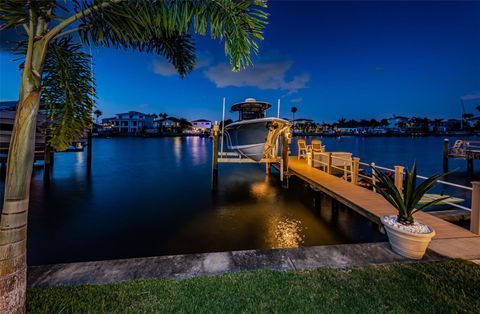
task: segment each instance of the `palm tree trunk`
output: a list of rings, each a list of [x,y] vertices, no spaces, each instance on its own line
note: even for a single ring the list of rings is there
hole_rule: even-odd
[[[8,153],[7,169],[3,207],[0,219],[0,313],[24,313],[26,296],[26,256],[27,222],[29,199],[29,193],[34,157],[36,122],[40,101],[40,78],[37,70],[35,75],[30,71],[24,70],[14,125]]]

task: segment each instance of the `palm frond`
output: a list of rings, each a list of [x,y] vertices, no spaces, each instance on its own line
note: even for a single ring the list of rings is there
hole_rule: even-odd
[[[0,31],[4,30],[24,24],[28,23],[29,19],[29,9],[28,2],[23,0],[3,0],[0,6],[0,19],[1,23],[0,27]]]
[[[0,26],[0,30],[8,29],[14,27],[24,24],[28,24],[30,18],[34,19],[34,23],[37,23],[38,19],[41,18],[45,20],[58,19],[59,17],[55,15],[55,8],[63,11],[67,11],[66,7],[62,5],[60,1],[56,0],[39,0],[35,1],[17,0],[2,0],[0,7],[0,21],[2,21],[2,25]]]
[[[180,0],[176,1],[154,0],[127,0],[123,1],[101,0],[93,2],[98,5],[110,1],[110,5],[94,10],[89,14],[80,18],[79,33],[83,41],[87,43],[100,46],[133,49],[140,51],[164,55],[170,60],[182,76],[192,70],[194,62],[193,43],[190,33],[205,35],[210,31],[210,36],[224,41],[226,54],[229,58],[233,69],[237,70],[251,63],[251,55],[258,52],[257,40],[263,40],[262,33],[266,23],[267,15],[263,10],[265,6],[264,1],[241,0],[237,1],[223,0]],[[77,0],[78,10],[84,10],[92,7],[92,2],[84,0]]]
[[[77,140],[83,136],[86,129],[91,126],[95,92],[93,77],[91,71],[91,56],[81,51],[82,46],[73,42],[71,37],[64,37],[54,41],[50,44],[44,68],[42,102],[49,118],[49,133],[51,137],[50,143],[56,150],[64,150],[75,140]]]

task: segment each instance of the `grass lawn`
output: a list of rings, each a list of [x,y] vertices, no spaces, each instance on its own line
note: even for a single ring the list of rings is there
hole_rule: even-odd
[[[270,271],[256,271],[181,280],[146,280],[96,286],[67,286],[51,288],[36,288],[28,290],[27,311],[33,313],[160,313],[173,312],[206,313],[252,312],[263,313],[271,312],[280,313],[393,313],[480,313],[480,266],[473,263],[455,260],[441,262],[402,264],[346,269],[337,269],[325,268],[309,271],[274,272]]]

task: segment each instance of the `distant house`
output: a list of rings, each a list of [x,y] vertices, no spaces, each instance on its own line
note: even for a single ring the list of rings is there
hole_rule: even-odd
[[[163,132],[178,133],[181,128],[180,121],[181,120],[174,117],[169,117],[165,118],[162,118],[154,120],[153,125],[156,128]]]
[[[348,135],[357,134],[362,134],[366,133],[366,128],[364,127],[338,127],[337,129],[337,133],[344,134],[350,134]]]
[[[128,134],[133,135],[138,134],[144,129],[153,127],[153,117],[147,114],[135,111],[128,111],[130,112],[116,114],[115,117],[102,119],[102,124],[106,127],[110,126],[112,128],[117,132],[121,134]]]
[[[398,129],[405,128],[407,125],[410,119],[407,117],[399,116],[395,116],[395,115],[392,117],[387,119],[388,123],[388,124],[386,127],[386,128],[391,129]]]
[[[197,119],[199,120],[195,120],[191,121],[193,131],[198,131],[202,132],[210,130],[212,127],[212,122],[209,120],[201,119]]]

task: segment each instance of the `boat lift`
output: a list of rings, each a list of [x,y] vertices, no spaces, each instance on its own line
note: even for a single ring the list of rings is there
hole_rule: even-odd
[[[212,128],[212,139],[213,143],[212,148],[212,174],[211,187],[212,191],[217,190],[218,184],[218,163],[261,163],[265,164],[266,174],[270,173],[271,166],[275,167],[280,172],[280,181],[282,182],[282,186],[288,187],[288,167],[289,145],[291,142],[291,132],[283,132],[280,136],[281,140],[277,140],[273,149],[276,153],[275,157],[266,159],[264,158],[257,162],[237,152],[224,150],[225,118],[225,112],[226,100],[224,96],[223,103],[221,130],[220,129],[220,124],[216,120]],[[280,100],[278,100],[277,107],[277,117],[280,117]],[[278,154],[280,145],[282,146],[281,154]]]

